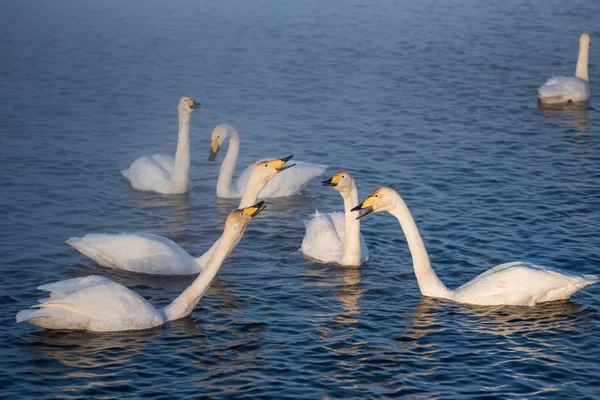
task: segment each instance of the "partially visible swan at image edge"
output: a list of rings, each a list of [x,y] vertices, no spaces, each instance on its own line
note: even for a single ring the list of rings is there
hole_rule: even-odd
[[[369,256],[366,244],[360,230],[360,220],[355,217],[359,216],[357,211],[350,210],[358,204],[358,192],[353,178],[347,171],[339,171],[328,180],[321,182],[325,186],[331,186],[340,193],[344,201],[344,212],[338,212],[323,214],[317,212],[313,219],[305,223],[306,227],[306,233],[300,249],[303,254],[317,261],[325,263],[335,263],[345,266],[359,266],[368,260]]]
[[[149,191],[164,194],[178,194],[188,192],[190,161],[190,142],[189,138],[190,118],[194,110],[200,108],[200,103],[195,102],[192,98],[183,96],[178,104],[179,120],[179,128],[178,141],[175,159],[168,155],[157,154],[150,157],[143,156],[135,160],[129,168],[121,171],[122,175],[128,179],[133,188],[142,191]]]
[[[202,256],[195,258],[173,241],[164,237],[149,233],[122,233],[118,234],[88,234],[82,237],[72,237],[65,242],[103,267],[120,269],[138,273],[165,275],[179,275],[194,274],[200,272],[209,260],[218,245],[219,239]],[[238,207],[243,208],[256,203],[259,193],[272,178],[281,172],[295,165],[286,163],[293,157],[290,156],[282,159],[260,162],[254,168],[244,195]]]
[[[225,141],[229,138],[229,148],[221,166],[216,189],[217,197],[224,198],[236,198],[241,196],[247,183],[254,164],[247,167],[238,179],[234,188],[232,185],[232,179],[239,152],[239,134],[233,127],[227,124],[219,124],[213,130],[211,136],[211,149],[209,157],[209,161],[214,161],[220,148]],[[302,162],[296,162],[296,167],[291,170],[272,179],[261,192],[259,198],[283,197],[298,194],[305,188],[312,179],[323,174],[326,169],[325,165],[314,164]]]
[[[397,218],[405,235],[412,257],[414,271],[421,293],[426,296],[450,300],[460,303],[476,305],[501,305],[532,306],[544,302],[568,299],[574,293],[586,286],[598,282],[598,277],[594,275],[577,275],[564,273],[559,271],[525,262],[518,261],[499,265],[483,273],[472,280],[454,290],[448,289],[437,276],[431,266],[427,252],[411,213],[400,195],[391,188],[381,187],[376,190],[353,210],[365,209],[358,218],[362,218],[369,213],[386,211]]]
[[[579,43],[580,44],[575,76],[566,77],[560,76],[551,78],[538,89],[538,101],[543,105],[547,105],[567,103],[574,103],[585,102],[589,100],[590,94],[588,70],[588,56],[590,44],[590,37],[588,33],[583,33],[580,38]]]
[[[223,262],[241,239],[249,221],[264,209],[263,201],[253,206],[232,211],[227,218],[218,246],[203,272],[196,278],[190,286],[186,289],[166,307],[157,309],[143,297],[124,286],[104,277],[94,275],[66,280],[39,286],[39,290],[47,291],[51,294],[29,309],[20,311],[16,316],[17,323],[26,322],[48,329],[81,330],[102,332],[147,329],[188,316],[207,291],[218,272]]]

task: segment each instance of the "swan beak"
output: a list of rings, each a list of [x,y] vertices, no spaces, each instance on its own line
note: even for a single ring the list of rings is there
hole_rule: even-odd
[[[280,159],[274,160],[268,162],[267,165],[275,169],[278,173],[284,170],[292,167],[296,165],[297,164],[291,164],[285,165],[289,160],[293,158],[293,155]]]
[[[220,147],[218,140],[218,139],[214,138],[216,139],[211,140],[210,146],[211,144],[211,149],[208,160],[211,161],[215,161],[216,157]]]
[[[342,177],[338,175],[334,175],[334,176],[327,180],[321,182],[322,186],[331,186],[333,187],[337,186],[341,178]]]
[[[364,209],[356,219],[359,219],[375,211],[373,207],[374,201],[375,201],[375,197],[371,195],[371,196],[367,197],[365,200],[355,207],[350,210],[353,211],[358,211],[362,209]]]
[[[201,103],[196,102],[192,99],[191,98],[186,100],[187,105],[191,108],[189,109],[197,109],[201,108]]]
[[[264,201],[260,201],[260,202],[252,206],[244,208],[242,212],[246,215],[249,215],[250,217],[254,217],[266,208],[265,202]]]

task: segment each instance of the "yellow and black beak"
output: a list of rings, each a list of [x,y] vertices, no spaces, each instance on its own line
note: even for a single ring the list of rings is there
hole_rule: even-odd
[[[220,145],[217,138],[216,138],[212,140],[211,141],[210,146],[212,147],[211,148],[208,159],[210,161],[215,161],[216,159],[217,154],[220,148]]]
[[[373,195],[371,195],[368,197],[362,202],[355,207],[350,210],[353,211],[358,211],[362,209],[365,209],[359,215],[356,219],[359,219],[375,211],[373,207],[374,202],[375,198]]]
[[[248,215],[251,217],[254,217],[266,208],[265,201],[261,201],[256,204],[252,206],[248,207],[242,209],[243,214]]]
[[[195,102],[193,99],[189,98],[185,100],[187,104],[190,108],[191,109],[197,109],[201,108],[201,103]]]
[[[267,162],[267,165],[275,169],[278,173],[284,170],[292,167],[296,165],[297,164],[291,164],[285,165],[289,160],[293,158],[293,155],[280,159],[274,160]]]
[[[341,178],[341,176],[339,175],[334,175],[334,176],[327,180],[321,182],[322,186],[333,186],[333,187],[337,186]]]

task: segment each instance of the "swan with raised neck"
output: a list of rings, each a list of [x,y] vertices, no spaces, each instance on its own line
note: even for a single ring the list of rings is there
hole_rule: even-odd
[[[412,257],[414,270],[421,293],[426,296],[441,298],[461,303],[480,305],[507,305],[530,306],[543,302],[566,299],[583,287],[597,282],[598,278],[593,275],[578,276],[524,262],[507,263],[494,267],[454,290],[448,289],[438,277],[432,267],[421,236],[410,212],[404,201],[397,192],[390,188],[380,187],[352,210],[364,210],[357,218],[361,218],[373,212],[386,211],[396,217],[405,235]]]

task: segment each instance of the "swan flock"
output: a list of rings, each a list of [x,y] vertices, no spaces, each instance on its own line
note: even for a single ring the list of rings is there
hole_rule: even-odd
[[[213,245],[198,257],[194,257],[171,239],[148,232],[130,233],[92,233],[67,239],[68,244],[103,267],[144,274],[167,275],[197,274],[195,280],[166,307],[156,308],[140,295],[118,283],[97,274],[45,284],[37,288],[50,294],[30,308],[16,314],[16,322],[26,322],[47,329],[85,330],[102,332],[147,329],[188,316],[207,291],[227,257],[240,241],[249,222],[265,209],[265,202],[258,200],[293,196],[305,191],[312,180],[326,173],[328,166],[304,162],[289,163],[293,156],[259,160],[247,166],[234,183],[233,178],[240,149],[240,134],[230,124],[221,123],[213,129],[210,136],[209,161],[216,161],[221,148],[228,144],[216,184],[216,197],[229,199],[240,198],[239,207],[228,214],[220,237],[210,238]],[[455,289],[448,288],[433,269],[423,240],[411,213],[401,196],[390,187],[379,187],[360,203],[356,181],[348,171],[341,169],[320,185],[335,189],[343,199],[343,210],[323,213],[316,211],[312,219],[304,222],[306,231],[298,250],[311,262],[338,265],[347,268],[362,268],[370,260],[368,249],[360,228],[361,219],[372,213],[387,212],[397,219],[410,251],[416,282],[422,295],[475,306],[534,306],[540,303],[568,299],[579,290],[599,281],[596,275],[578,275],[519,261],[499,265],[484,272]],[[178,103],[178,139],[175,157],[162,154],[138,157],[127,169],[121,171],[133,189],[164,195],[186,194],[190,187],[190,118],[201,104],[184,95]],[[579,54],[574,77],[553,77],[538,89],[537,99],[540,105],[550,105],[587,102],[590,97],[588,66],[590,36],[584,32],[579,39]]]

